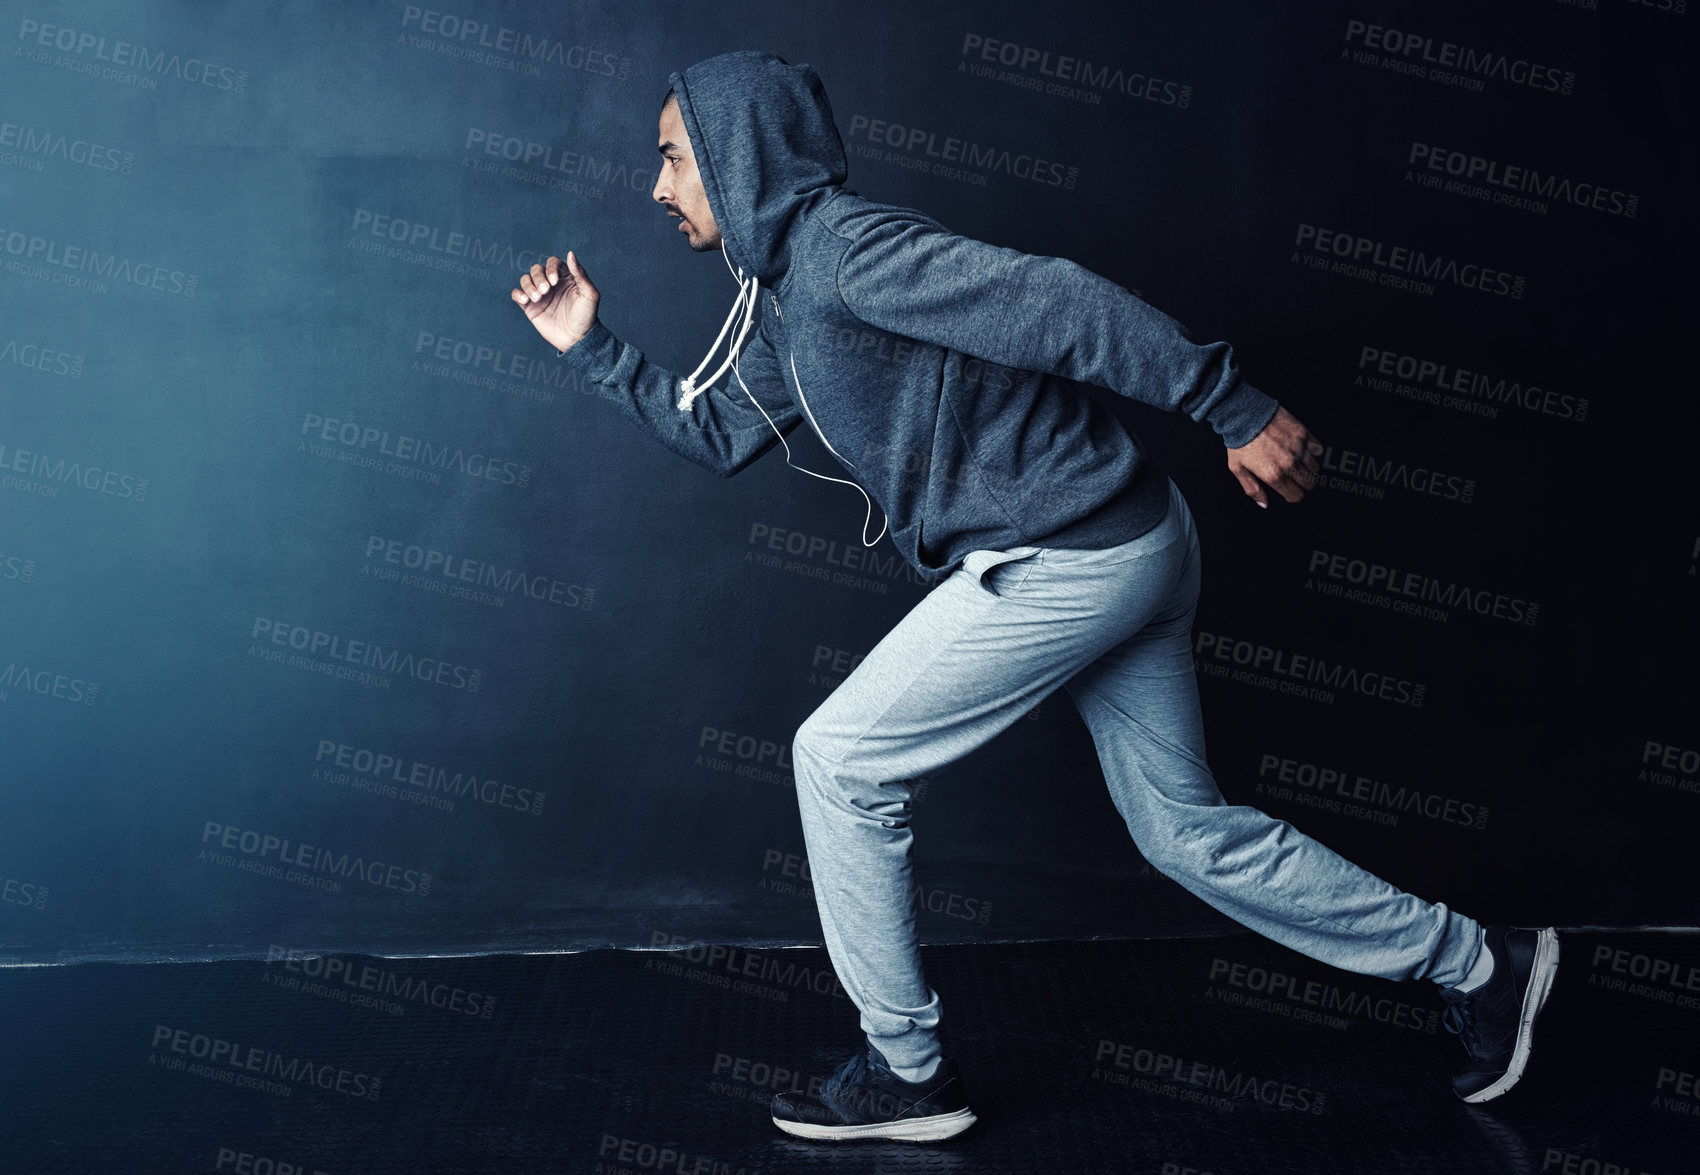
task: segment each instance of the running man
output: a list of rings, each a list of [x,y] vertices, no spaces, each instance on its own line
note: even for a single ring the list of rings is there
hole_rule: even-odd
[[[861,540],[870,547],[885,536],[934,586],[799,728],[792,748],[797,797],[825,944],[868,1041],[811,1096],[776,1095],[771,1112],[778,1127],[806,1138],[944,1140],[974,1123],[957,1063],[942,1051],[940,998],[923,978],[912,902],[910,782],[981,747],[1061,686],[1088,725],[1112,796],[1139,850],[1153,866],[1243,925],[1320,961],[1386,979],[1434,981],[1470,1061],[1452,1085],[1467,1102],[1496,1098],[1518,1081],[1559,960],[1555,931],[1488,925],[1401,891],[1257,808],[1227,804],[1208,768],[1190,638],[1201,577],[1198,542],[1186,500],[1137,439],[1080,385],[1091,384],[1209,425],[1223,439],[1229,471],[1260,508],[1271,491],[1296,504],[1315,483],[1322,444],[1283,406],[1242,380],[1227,343],[1195,344],[1177,323],[1116,284],[1067,259],[1031,255],[960,236],[916,210],[873,202],[846,188],[847,157],[816,71],[768,53],[737,51],[672,74],[659,121],[660,173],[652,194],[697,252],[720,252],[739,293],[713,347],[689,377],[656,366],[598,321],[599,292],[574,251],[531,267],[510,295],[564,362],[675,453],[730,477],[806,420],[868,503]],[[726,357],[703,375],[724,341]]]

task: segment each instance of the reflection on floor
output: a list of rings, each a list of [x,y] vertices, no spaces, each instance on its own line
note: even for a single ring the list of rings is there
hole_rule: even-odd
[[[1384,982],[1329,969],[1251,935],[1192,940],[1006,944],[927,948],[928,977],[945,1000],[948,1047],[962,1064],[978,1124],[947,1144],[809,1144],[779,1133],[765,1111],[771,1094],[824,1077],[859,1041],[855,1015],[820,950],[723,948],[414,961],[344,956],[248,962],[0,970],[5,1026],[0,1171],[30,1173],[232,1172],[247,1175],[599,1172],[668,1175],[807,1172],[1148,1172],[1152,1175],[1528,1172],[1675,1175],[1700,1171],[1700,939],[1671,935],[1574,933],[1563,936],[1563,959],[1526,1079],[1505,1097],[1476,1109],[1456,1100],[1445,1080],[1464,1053],[1439,1024],[1440,1003],[1430,984]]]

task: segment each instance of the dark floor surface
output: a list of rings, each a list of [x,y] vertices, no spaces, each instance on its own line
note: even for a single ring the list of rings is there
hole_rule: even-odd
[[[1484,1108],[1458,1102],[1446,1083],[1463,1050],[1439,1025],[1440,1001],[1428,982],[1390,983],[1332,970],[1251,935],[1189,940],[1003,944],[927,948],[928,977],[945,1000],[948,1047],[961,1063],[978,1124],[946,1144],[807,1143],[779,1133],[766,1114],[771,1094],[823,1077],[859,1042],[855,1016],[819,949],[731,949],[397,960],[344,955],[300,960],[33,968],[0,970],[4,1017],[0,1171],[129,1175],[226,1171],[250,1175],[590,1172],[674,1175],[807,1172],[1147,1172],[1151,1175],[1534,1172],[1562,1175],[1700,1174],[1700,938],[1674,935],[1571,933],[1524,1082]]]

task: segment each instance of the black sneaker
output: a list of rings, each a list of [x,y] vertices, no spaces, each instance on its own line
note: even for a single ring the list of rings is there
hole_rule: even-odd
[[[891,1071],[882,1053],[870,1043],[865,1050],[843,1063],[820,1086],[818,1099],[794,1092],[776,1094],[772,1100],[772,1119],[783,1131],[810,1139],[858,1139],[881,1138],[922,1142],[943,1140],[963,1132],[977,1120],[966,1104],[964,1088],[955,1061],[945,1058],[929,1080],[917,1083],[904,1082]]]
[[[1555,930],[1496,926],[1486,927],[1484,949],[1491,951],[1495,969],[1487,981],[1470,994],[1449,987],[1440,990],[1446,1005],[1442,1021],[1447,1030],[1459,1035],[1471,1061],[1470,1068],[1452,1079],[1453,1090],[1466,1102],[1479,1103],[1498,1097],[1515,1085],[1523,1073],[1531,1048],[1533,1023],[1545,1004],[1551,989],[1559,957],[1559,944]]]

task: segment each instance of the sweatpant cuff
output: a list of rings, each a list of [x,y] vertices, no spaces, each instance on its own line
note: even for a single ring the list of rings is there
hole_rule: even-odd
[[[936,1031],[925,1029],[916,1024],[904,1033],[896,1036],[879,1036],[869,1033],[866,1038],[885,1058],[888,1064],[910,1069],[923,1067],[933,1060],[942,1058],[942,1046]]]
[[[1454,987],[1463,982],[1473,967],[1481,951],[1485,949],[1485,930],[1478,922],[1454,912],[1448,912],[1446,937],[1435,959],[1435,965],[1428,977],[1441,987]]]

